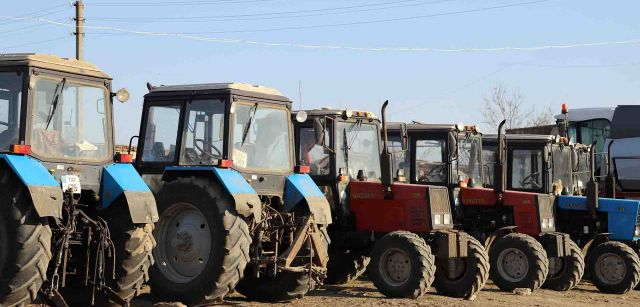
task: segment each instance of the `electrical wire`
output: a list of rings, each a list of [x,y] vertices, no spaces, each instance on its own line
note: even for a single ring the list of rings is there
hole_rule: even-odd
[[[85,3],[85,5],[92,6],[113,7],[111,6],[128,7],[169,6],[188,6],[211,5],[240,4],[260,2],[279,1],[277,0],[222,0],[218,1],[176,1],[154,2],[93,2]]]
[[[67,4],[60,4],[54,6],[24,14],[20,17],[36,17],[34,18],[43,17],[49,15],[55,14],[62,11],[66,11],[66,8],[58,10],[54,12],[48,12],[52,10],[60,7],[67,6]],[[0,26],[15,22],[16,21],[6,21],[2,23],[0,23]],[[43,12],[47,12],[36,16],[33,15],[35,15]]]
[[[0,50],[5,49],[11,49],[19,47],[27,46],[45,43],[49,42],[58,41],[63,39],[67,39],[69,36],[70,35],[67,35],[63,36],[50,39],[39,41],[24,43],[10,46],[6,46],[0,47]]]

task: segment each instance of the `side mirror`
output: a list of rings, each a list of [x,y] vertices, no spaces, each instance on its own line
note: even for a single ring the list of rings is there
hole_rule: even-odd
[[[130,96],[130,94],[127,89],[123,88],[120,88],[115,94],[116,99],[122,103],[124,103],[129,100]]]
[[[316,117],[313,124],[315,136],[315,141],[317,145],[324,146],[325,144],[325,138],[324,140],[325,134],[325,130],[326,130],[324,125],[320,119]]]

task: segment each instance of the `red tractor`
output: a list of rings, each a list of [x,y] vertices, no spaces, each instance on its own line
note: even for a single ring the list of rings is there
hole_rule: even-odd
[[[406,180],[405,173],[409,175],[409,182],[417,184],[438,185],[450,188],[451,208],[455,213],[457,229],[463,229],[479,240],[484,240],[484,246],[489,252],[491,266],[490,277],[499,288],[505,291],[511,291],[517,288],[527,288],[535,290],[542,286],[555,290],[566,291],[578,284],[584,272],[584,259],[578,246],[567,234],[555,232],[554,195],[504,189],[506,180],[503,162],[504,143],[501,131],[498,137],[501,141],[494,173],[498,175],[493,189],[482,187],[482,174],[488,170],[482,170],[482,138],[475,126],[451,125],[432,125],[416,123],[410,124],[390,124],[391,146],[396,147],[405,142],[409,143],[408,155],[396,156],[394,167],[400,181]],[[504,121],[498,129],[503,129]]]
[[[368,276],[380,292],[390,297],[416,298],[424,294],[433,282],[438,293],[455,297],[470,298],[483,288],[489,273],[488,257],[482,245],[470,235],[454,229],[447,187],[394,183],[391,168],[391,154],[387,146],[386,132],[381,133],[384,137],[382,147],[380,143],[380,122],[372,113],[346,110],[322,109],[305,111],[311,119],[295,125],[296,152],[301,164],[309,165],[312,177],[324,193],[331,205],[333,224],[328,228],[331,239],[327,281],[335,283],[347,282],[363,272],[369,257]],[[385,119],[386,101],[382,108],[382,130],[386,130]]]

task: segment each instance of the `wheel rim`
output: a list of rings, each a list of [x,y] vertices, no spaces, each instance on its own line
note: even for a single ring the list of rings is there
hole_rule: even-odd
[[[549,259],[548,257],[549,265],[549,277],[554,277],[558,276],[562,272],[563,272],[565,266],[564,263],[564,259],[559,257],[550,257]]]
[[[498,256],[497,263],[497,267],[500,274],[503,278],[511,282],[518,282],[522,280],[526,277],[529,270],[529,265],[527,256],[520,250],[515,248],[508,248],[500,252]]]
[[[400,286],[407,282],[411,275],[411,271],[412,263],[410,257],[402,250],[393,248],[384,252],[381,258],[379,268],[382,277],[386,283],[395,286]]]
[[[212,246],[210,228],[210,226],[203,214],[199,209],[191,204],[185,203],[178,203],[173,205],[163,213],[156,227],[155,234],[157,241],[156,255],[159,270],[169,279],[178,283],[186,283],[198,277],[203,271],[208,261]]]
[[[3,273],[6,261],[8,254],[8,236],[6,226],[7,224],[2,214],[0,214],[0,274]]]
[[[613,285],[617,284],[623,280],[626,273],[626,266],[624,260],[618,255],[611,253],[606,253],[599,256],[596,261],[596,266],[595,268],[596,274],[599,280],[608,285]]]

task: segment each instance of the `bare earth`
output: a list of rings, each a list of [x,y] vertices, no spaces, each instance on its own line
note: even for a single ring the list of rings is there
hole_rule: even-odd
[[[417,300],[405,299],[389,299],[380,294],[369,281],[359,281],[345,286],[330,286],[311,293],[302,299],[291,302],[288,306],[331,306],[335,307],[348,306],[472,306],[480,307],[509,306],[523,307],[528,306],[614,306],[640,306],[640,291],[633,291],[624,295],[613,295],[600,293],[590,284],[584,282],[570,292],[559,292],[547,290],[539,290],[530,295],[517,295],[510,293],[502,292],[492,284],[488,284],[483,291],[479,293],[474,301],[456,299],[438,295],[432,290],[426,295]],[[240,294],[234,293],[228,297],[226,301],[219,305],[238,306],[275,306],[276,304],[259,303],[247,301]],[[148,307],[176,307],[184,305],[167,303],[154,303],[152,298],[148,295],[142,297],[133,302],[133,306]]]

